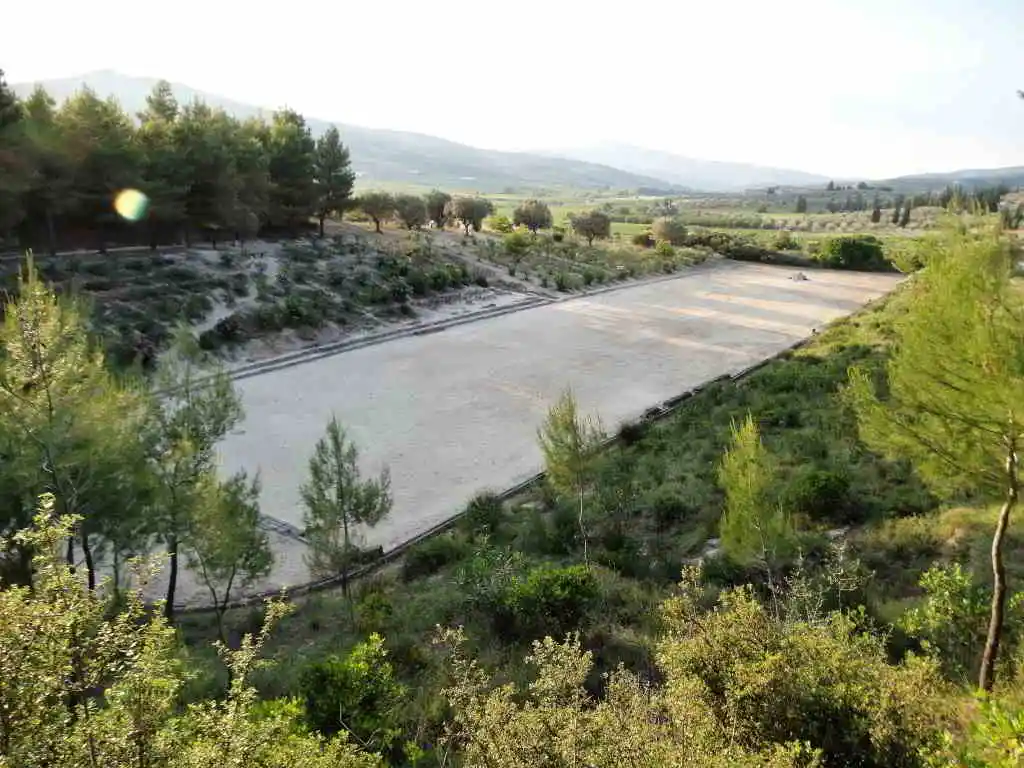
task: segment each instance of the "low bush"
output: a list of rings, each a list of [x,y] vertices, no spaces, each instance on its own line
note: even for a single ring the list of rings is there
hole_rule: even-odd
[[[511,219],[509,217],[502,215],[497,215],[489,218],[485,223],[487,227],[493,231],[505,234],[513,232],[513,225]]]
[[[790,231],[786,230],[781,230],[775,237],[773,241],[773,247],[778,250],[800,250],[800,243],[793,237]]]
[[[524,577],[513,580],[504,590],[494,616],[495,628],[500,635],[524,640],[545,636],[561,637],[580,626],[599,594],[598,582],[591,569],[583,565],[560,567],[545,565],[530,570]]]
[[[665,240],[661,240],[657,244],[654,249],[655,254],[664,259],[671,260],[675,258],[676,253],[675,249],[671,243]]]
[[[345,657],[331,656],[310,665],[300,675],[299,685],[310,727],[325,735],[347,731],[360,743],[373,750],[388,751],[401,733],[397,720],[398,707],[404,696],[404,690],[396,680],[381,636],[373,633],[365,642],[358,645]]]
[[[664,217],[655,220],[652,229],[652,234],[656,240],[666,242],[672,245],[677,246],[686,244],[687,236],[687,230],[685,225],[680,219],[671,217]]]
[[[874,236],[865,235],[863,236],[846,236],[829,238],[822,245],[817,257],[822,264],[830,268],[875,271],[890,271],[892,267],[886,258],[882,242]]]
[[[813,521],[823,521],[848,522],[847,514],[850,503],[850,480],[846,473],[834,470],[816,468],[812,466],[801,468],[790,481],[783,492],[783,502],[788,511],[806,516]]]
[[[469,547],[463,539],[455,537],[449,534],[442,534],[426,540],[409,550],[404,557],[401,572],[403,580],[407,582],[419,578],[434,574],[443,568],[460,560],[469,554]]]
[[[644,504],[650,511],[657,525],[661,529],[676,525],[699,514],[700,510],[699,505],[691,492],[683,484],[671,482],[659,486],[647,494],[644,500]]]
[[[459,526],[471,536],[486,536],[493,535],[500,524],[503,514],[503,503],[500,497],[492,492],[485,492],[477,495],[468,503]]]

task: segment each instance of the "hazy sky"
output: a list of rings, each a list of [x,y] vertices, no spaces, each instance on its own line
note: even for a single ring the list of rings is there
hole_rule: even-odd
[[[290,106],[310,116],[369,126],[418,131],[497,150],[581,146],[611,139],[701,158],[778,165],[838,176],[885,176],[930,170],[1024,164],[1024,103],[1014,95],[1024,84],[1024,0],[634,0],[606,3],[558,0],[478,1],[364,0],[246,3],[224,0],[178,0],[173,3],[64,0],[9,0],[3,14],[6,27],[0,61],[10,83],[65,76],[101,69],[164,78],[261,106]]]

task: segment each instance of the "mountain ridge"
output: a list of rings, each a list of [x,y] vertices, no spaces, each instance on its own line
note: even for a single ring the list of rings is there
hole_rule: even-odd
[[[610,165],[635,173],[648,174],[654,169],[658,169],[658,176],[672,183],[684,183],[690,187],[712,191],[742,191],[746,189],[768,186],[802,186],[827,183],[831,177],[798,170],[727,161],[705,160],[619,142],[606,142],[585,147],[541,150],[542,154]]]

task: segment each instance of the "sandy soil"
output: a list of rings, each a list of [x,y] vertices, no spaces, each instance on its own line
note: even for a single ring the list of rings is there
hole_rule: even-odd
[[[262,472],[264,513],[294,524],[301,522],[298,492],[314,444],[335,412],[360,447],[363,468],[370,473],[390,466],[395,503],[391,517],[366,534],[367,543],[392,547],[454,514],[476,491],[506,487],[536,472],[542,462],[534,435],[547,409],[566,385],[574,387],[583,409],[599,412],[608,428],[641,414],[646,408],[716,376],[737,370],[775,353],[829,321],[852,312],[897,284],[897,275],[808,271],[808,281],[792,280],[795,269],[726,262],[669,280],[576,299],[456,327],[437,334],[400,339],[238,381],[248,415],[241,429],[222,443],[222,469],[227,474],[242,468]],[[274,575],[262,585],[265,589],[304,580],[300,546],[291,541],[280,553]]]

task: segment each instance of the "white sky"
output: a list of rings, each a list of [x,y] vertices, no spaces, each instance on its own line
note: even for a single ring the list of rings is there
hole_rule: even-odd
[[[1024,0],[635,0],[606,3],[558,0],[518,0],[514,2],[391,0],[308,0],[294,3],[181,0],[172,3],[117,0],[5,0],[2,15],[6,29],[0,61],[10,83],[69,76],[100,69],[167,79],[242,101],[270,107],[288,105],[310,116],[368,126],[419,131],[491,149],[532,149],[620,141],[707,159],[756,162],[842,176],[882,177],[914,172],[1024,164],[1024,103],[1015,94],[1024,84]]]

